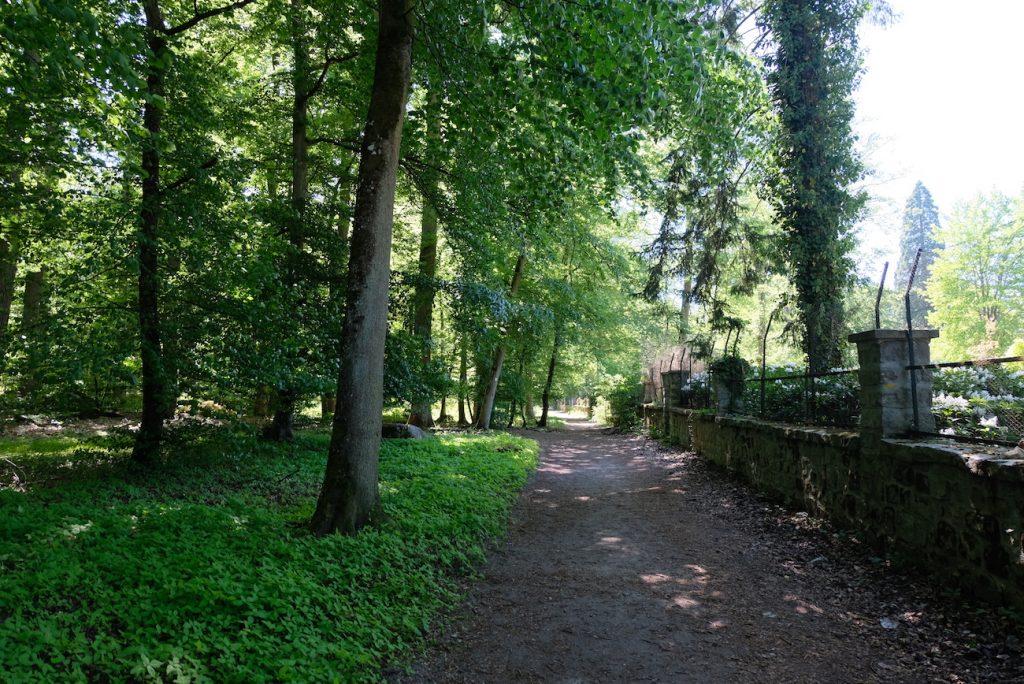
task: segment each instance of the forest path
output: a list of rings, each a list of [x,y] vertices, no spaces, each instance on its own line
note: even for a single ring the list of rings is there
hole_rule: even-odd
[[[807,517],[774,507],[691,454],[666,449],[641,437],[616,435],[577,419],[558,432],[525,432],[544,446],[540,464],[520,498],[506,543],[493,552],[480,581],[472,585],[464,611],[412,673],[393,677],[400,682],[819,682],[930,681],[909,642],[880,625],[878,590],[865,608],[855,572],[841,567],[851,561],[826,557],[810,536],[829,536],[800,526]]]

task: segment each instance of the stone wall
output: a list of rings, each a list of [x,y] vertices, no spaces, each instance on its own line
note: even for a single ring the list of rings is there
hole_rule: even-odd
[[[865,538],[896,556],[925,569],[952,586],[984,599],[1024,609],[1024,459],[1012,459],[972,447],[888,438],[870,440],[866,445],[858,434],[834,429],[791,426],[732,416],[714,416],[685,409],[646,406],[643,410],[646,424],[653,433],[685,449],[693,449],[785,503],[828,518],[841,527],[859,530]]]

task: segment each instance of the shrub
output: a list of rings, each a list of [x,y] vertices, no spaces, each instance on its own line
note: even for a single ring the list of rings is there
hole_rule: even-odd
[[[934,389],[933,408],[937,428],[943,432],[981,438],[1015,441],[1024,437],[1024,372],[1010,368],[1009,364],[965,368],[941,369],[933,374]]]
[[[724,356],[710,363],[710,370],[716,384],[721,383],[729,393],[729,410],[736,410],[741,406],[741,402],[745,389],[745,379],[751,368],[750,364],[744,359],[738,356]]]
[[[830,375],[814,379],[814,405],[809,407],[809,388],[806,380],[801,377],[774,380],[770,378],[804,374],[805,369],[792,365],[766,367],[765,391],[765,420],[794,423],[808,423],[831,426],[849,426],[855,424],[860,412],[859,399],[859,382],[855,374]],[[760,369],[752,369],[748,376],[748,398],[746,409],[752,416],[760,413]]]
[[[638,410],[643,396],[643,386],[638,381],[625,379],[620,376],[614,376],[601,386],[599,393],[599,409],[598,414],[599,420],[608,424],[621,431],[635,431],[641,424],[641,418]]]

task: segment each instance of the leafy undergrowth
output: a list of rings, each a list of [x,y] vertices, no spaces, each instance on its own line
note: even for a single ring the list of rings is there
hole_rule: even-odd
[[[430,440],[385,440],[381,456],[382,524],[353,537],[315,538],[304,531],[319,489],[329,436],[314,431],[301,434],[293,446],[272,445],[209,430],[165,463],[147,470],[129,463],[119,437],[36,442],[35,447],[0,441],[0,664],[5,681],[112,681],[243,682],[274,680],[325,681],[376,681],[387,664],[409,657],[438,615],[457,601],[458,582],[484,559],[484,544],[503,533],[509,509],[537,457],[537,443],[507,435],[446,436]]]

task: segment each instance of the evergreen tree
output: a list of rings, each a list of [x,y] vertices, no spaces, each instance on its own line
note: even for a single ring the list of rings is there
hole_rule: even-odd
[[[938,211],[928,189],[918,180],[906,204],[900,243],[900,255],[895,274],[895,285],[900,292],[904,292],[908,283],[918,249],[922,250],[915,279],[915,287],[911,294],[912,322],[915,327],[925,327],[928,315],[932,312],[930,304],[922,295],[923,290],[938,252],[943,247],[934,237],[934,231],[940,227]]]

